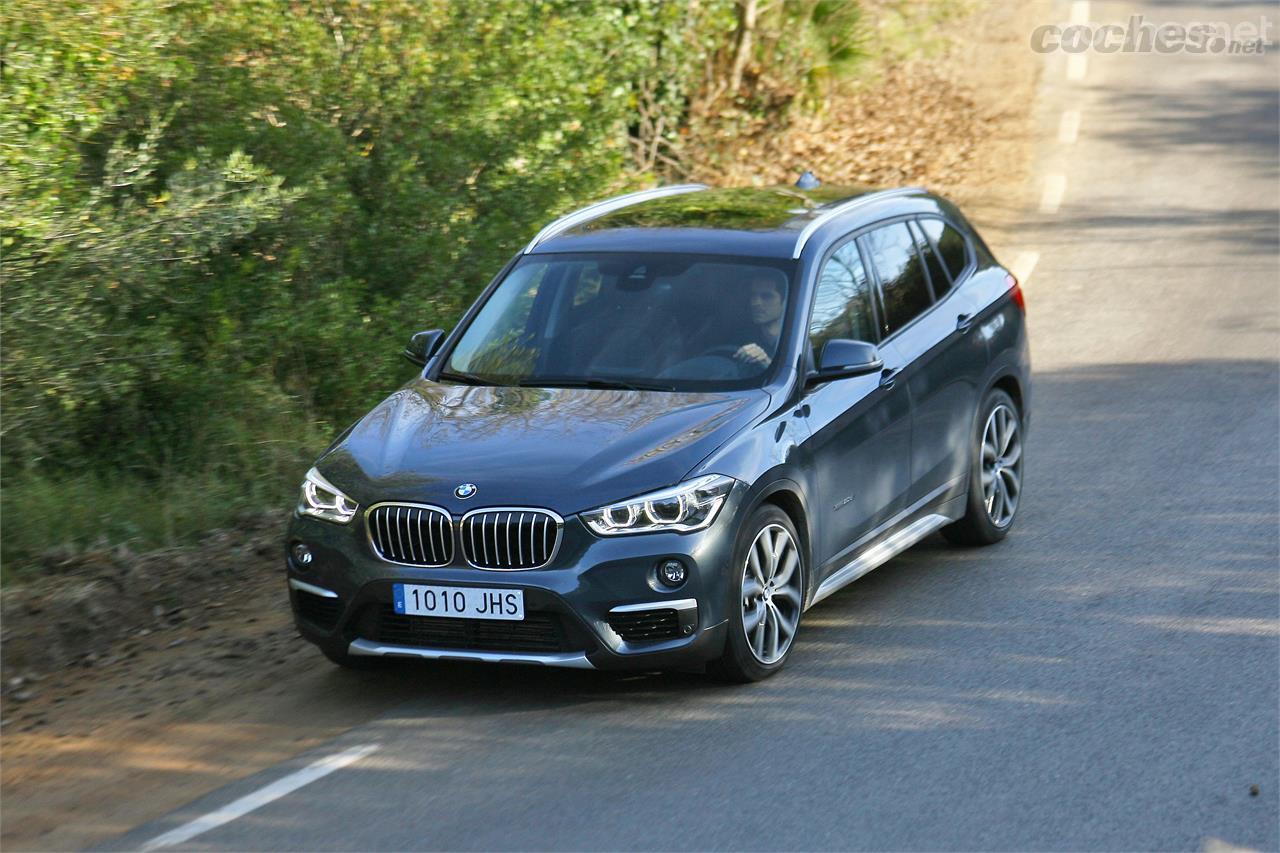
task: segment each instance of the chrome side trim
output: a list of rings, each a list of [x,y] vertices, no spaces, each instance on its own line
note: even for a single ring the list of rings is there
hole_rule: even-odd
[[[679,599],[681,600],[661,601],[624,605],[614,607],[609,610],[609,614],[622,613],[641,612],[653,610],[674,610],[678,611],[695,610],[699,607],[696,599]]]
[[[937,488],[891,518],[883,522],[838,553],[833,559],[839,559],[850,553],[854,553],[868,543],[873,541],[886,531],[896,526],[942,495],[961,486],[967,478],[962,475]]]
[[[363,639],[356,639],[349,645],[348,654],[360,656],[394,656],[436,660],[466,661],[489,663],[518,663],[582,669],[595,669],[583,652],[553,653],[547,654],[487,652],[424,648],[381,644]]]
[[[808,223],[800,233],[793,249],[792,259],[798,259],[808,241],[817,230],[835,218],[864,205],[889,198],[926,192],[922,187],[903,187],[894,189],[869,193],[832,207]]]
[[[340,596],[335,592],[303,581],[293,578],[289,578],[288,583],[289,587],[295,590],[306,592],[323,598],[336,599]]]
[[[882,542],[871,547],[823,582],[810,603],[811,607],[849,583],[866,574],[912,546],[929,534],[951,522],[951,518],[938,514],[930,514],[919,519]]]
[[[622,195],[598,202],[573,212],[552,222],[541,230],[523,250],[523,254],[527,254],[543,242],[572,227],[634,204],[665,197],[709,189],[705,184],[684,184],[650,189]]]

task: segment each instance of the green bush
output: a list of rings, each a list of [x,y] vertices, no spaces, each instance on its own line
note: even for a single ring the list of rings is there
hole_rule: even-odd
[[[275,0],[118,0],[114,3],[10,0],[0,12],[3,77],[0,93],[0,306],[4,559],[21,559],[56,545],[133,537],[146,544],[171,542],[253,505],[286,501],[307,460],[334,432],[412,374],[395,353],[413,330],[449,326],[506,259],[546,221],[566,208],[679,171],[680,138],[693,106],[725,73],[741,23],[734,0],[454,0],[306,3]],[[845,48],[824,35],[844,3],[783,3],[779,20],[811,26],[836,60]],[[788,55],[785,73],[813,77],[821,64]],[[770,52],[785,40],[760,38]]]

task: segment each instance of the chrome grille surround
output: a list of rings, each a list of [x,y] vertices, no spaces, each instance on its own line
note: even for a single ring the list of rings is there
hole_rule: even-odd
[[[536,569],[548,565],[555,556],[561,539],[563,520],[558,514],[546,509],[526,507],[485,507],[470,511],[461,518],[459,529],[463,556],[471,567],[488,570],[515,571]]]
[[[454,548],[453,519],[448,511],[432,505],[400,502],[383,502],[371,506],[366,513],[366,530],[370,546],[374,554],[384,561],[409,566],[436,567],[448,565],[453,560]]]

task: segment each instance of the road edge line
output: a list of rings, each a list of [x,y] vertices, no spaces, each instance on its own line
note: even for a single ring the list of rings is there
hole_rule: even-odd
[[[149,851],[161,849],[185,842],[199,835],[237,819],[363,758],[378,749],[377,745],[365,744],[319,759],[303,768],[238,799],[221,808],[206,814],[152,839],[141,846],[140,850]]]
[[[1009,270],[1024,288],[1040,258],[1040,253],[1035,251],[1022,251],[1015,258]]]

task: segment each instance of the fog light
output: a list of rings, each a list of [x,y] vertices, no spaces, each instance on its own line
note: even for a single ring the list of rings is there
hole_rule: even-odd
[[[662,562],[658,569],[658,576],[661,582],[667,586],[672,587],[677,587],[681,585],[685,582],[687,575],[686,569],[683,563],[678,560],[672,559]]]
[[[296,543],[292,549],[292,556],[296,563],[303,566],[310,565],[313,559],[313,554],[307,545],[302,543]]]

